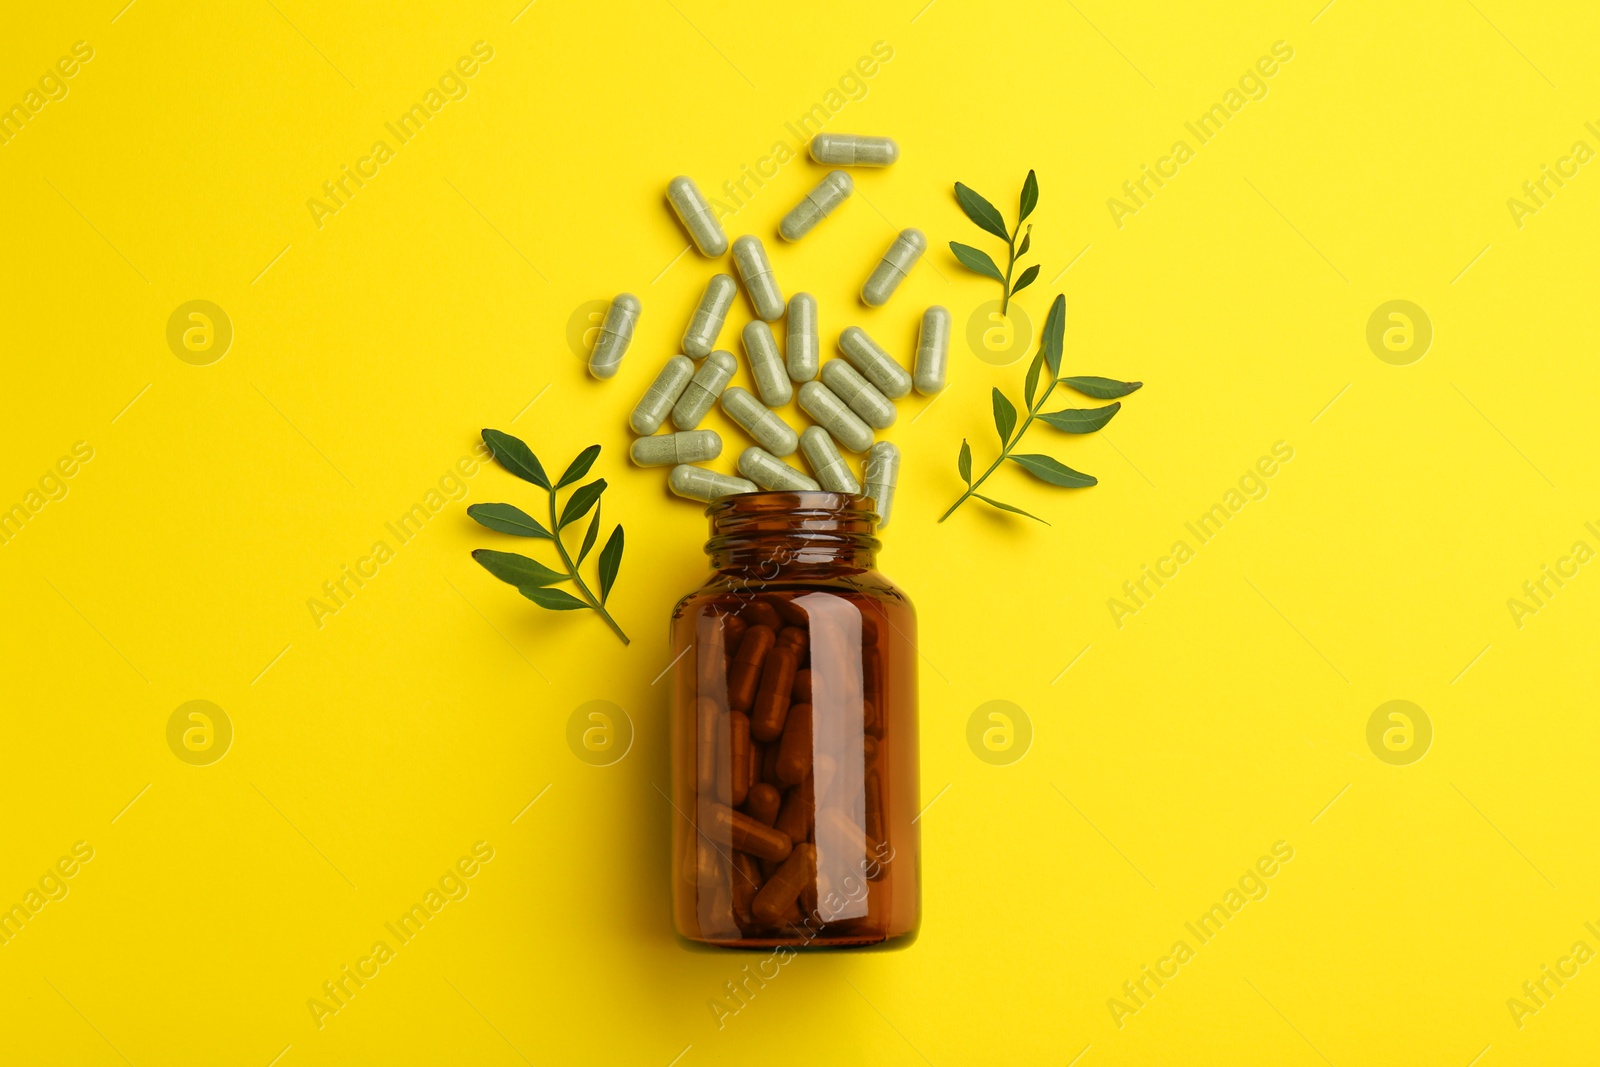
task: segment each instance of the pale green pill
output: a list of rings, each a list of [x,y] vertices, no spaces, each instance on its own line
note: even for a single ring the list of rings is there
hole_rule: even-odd
[[[897,363],[859,327],[850,326],[841,333],[839,344],[845,358],[887,398],[892,400],[908,395],[912,386],[911,375]]]
[[[589,372],[597,379],[609,379],[615,375],[632,339],[634,327],[641,310],[640,301],[631,294],[621,293],[614,299],[608,310],[588,361]]]
[[[715,431],[707,429],[686,431],[636,438],[630,450],[630,459],[639,466],[660,466],[672,464],[687,464],[715,459],[722,451],[722,440]]]
[[[718,349],[710,354],[695,373],[672,409],[671,416],[674,426],[680,430],[691,430],[697,426],[719,397],[737,369],[737,361],[731,353]]]
[[[927,246],[926,238],[919,229],[909,228],[902,231],[891,245],[861,290],[861,301],[869,307],[879,307],[886,303],[922,256]]]
[[[784,217],[779,228],[780,235],[787,240],[797,242],[848,198],[853,191],[853,181],[844,171],[833,171],[828,174],[801,202]]]
[[[719,256],[727,251],[728,241],[722,228],[705,198],[693,181],[686,176],[679,176],[669,183],[667,197],[673,209],[689,233],[699,251],[707,257]]]
[[[833,492],[856,494],[862,489],[828,432],[819,426],[812,426],[803,431],[800,437],[800,447],[823,489]]]
[[[895,405],[890,401],[848,363],[842,360],[830,360],[821,370],[821,381],[864,422],[873,429],[882,430],[892,426],[896,418]]]
[[[821,382],[814,381],[801,384],[798,394],[798,405],[846,448],[853,452],[865,452],[871,447],[873,440],[872,430],[835,394]]]
[[[683,355],[676,355],[669,360],[649,387],[630,415],[629,424],[635,433],[642,435],[654,434],[684,391],[692,377],[695,369],[692,360]]]
[[[722,329],[737,292],[737,284],[730,274],[718,273],[711,278],[683,338],[683,352],[693,358],[703,358],[711,351]]]
[[[709,503],[726,496],[757,492],[759,487],[749,480],[686,464],[682,464],[673,468],[668,477],[668,488],[677,496]]]
[[[738,462],[739,472],[764,489],[771,491],[816,491],[821,489],[819,483],[759,447],[749,447],[741,455]]]
[[[895,140],[885,137],[837,134],[818,134],[810,141],[810,154],[816,162],[835,165],[873,166],[882,167],[892,165],[899,157],[899,150]]]
[[[793,294],[788,303],[786,360],[788,376],[796,383],[816,379],[819,365],[819,338],[817,326],[817,305],[814,297],[807,292]]]
[[[734,241],[732,246],[734,262],[758,317],[767,322],[777,321],[784,313],[784,302],[774,277],[772,267],[760,239],[750,235],[744,235]]]
[[[739,386],[726,388],[719,399],[724,412],[764,448],[776,456],[788,456],[798,448],[798,436],[780,417],[766,407],[751,393]]]
[[[782,406],[792,400],[792,387],[770,326],[761,320],[751,320],[743,330],[743,341],[753,376],[762,402],[770,407]]]
[[[951,317],[946,308],[934,304],[926,310],[922,319],[914,367],[913,379],[916,390],[923,395],[932,395],[944,390],[946,383]]]
[[[900,452],[893,443],[885,441],[874,445],[868,454],[864,466],[864,494],[875,501],[875,509],[879,517],[877,525],[880,530],[888,525],[890,517],[900,464]]]

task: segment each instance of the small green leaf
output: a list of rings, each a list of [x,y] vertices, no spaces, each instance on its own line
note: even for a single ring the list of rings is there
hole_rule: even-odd
[[[1016,251],[1016,257],[1018,258],[1027,253],[1031,245],[1031,226],[1029,226],[1023,237]]]
[[[1040,269],[1039,265],[1033,265],[1026,269],[1020,276],[1012,288],[1010,294],[1014,296],[1018,292],[1032,283],[1038,276]]]
[[[497,430],[485,428],[481,432],[482,438],[499,464],[514,475],[547,490],[551,488],[548,478],[540,462],[528,446],[518,438]]]
[[[1025,381],[1025,401],[1030,411],[1032,410],[1039,377],[1044,363],[1044,353],[1041,347],[1030,366]]]
[[[575,458],[557,483],[555,488],[560,489],[579,480],[588,472],[601,450],[601,446],[596,444],[587,447]]]
[[[957,182],[954,187],[956,196],[962,209],[969,219],[986,231],[1009,242],[1010,235],[1006,228],[1003,218],[995,207],[983,197],[961,183]]]
[[[1033,475],[1046,483],[1061,487],[1072,488],[1086,487],[1096,485],[1098,479],[1069,468],[1048,456],[1037,454],[1022,454],[1007,457]]]
[[[557,528],[563,529],[587,513],[607,487],[605,479],[598,479],[580,487],[572,493],[561,515]]]
[[[553,535],[536,520],[515,506],[503,503],[470,504],[466,513],[480,524],[495,531],[518,536],[550,539]]]
[[[1059,382],[1081,393],[1099,399],[1115,399],[1129,394],[1142,387],[1143,382],[1125,382],[1094,376],[1062,377]]]
[[[970,271],[1004,283],[1004,276],[988,254],[971,246],[952,241],[948,244],[960,263]]]
[[[1120,401],[1103,407],[1083,409],[1065,409],[1051,413],[1040,413],[1039,419],[1064,432],[1078,434],[1094,432],[1107,424],[1120,408]]]
[[[589,606],[583,601],[561,590],[529,586],[518,587],[521,594],[542,608],[560,611],[583,609]]]
[[[1064,347],[1065,306],[1064,295],[1058,294],[1050,307],[1042,335],[1042,345],[1048,366],[1053,377],[1058,376]]]
[[[1000,510],[1030,518],[1049,526],[1047,521],[1021,509],[979,494],[972,494],[978,499]]]
[[[971,470],[971,450],[967,441],[964,438],[958,457],[958,471],[965,483],[970,486],[972,481]]]
[[[597,502],[594,514],[581,546],[575,565],[581,565],[584,560],[591,550],[596,540],[601,519],[601,508]]]
[[[533,559],[519,554],[485,549],[479,549],[472,552],[473,558],[498,579],[515,586],[543,586],[568,580],[569,576],[551,569]]]
[[[1035,173],[1031,168],[1024,183],[1020,198],[1019,222],[1026,219],[1032,212],[1037,204],[1038,196],[1038,186]]]
[[[1016,409],[998,388],[993,388],[992,393],[992,401],[994,422],[1000,439],[1000,443],[1003,449],[1010,439],[1010,435],[1016,424]]]
[[[601,551],[598,562],[599,585],[602,604],[606,602],[619,570],[624,548],[624,538],[623,529],[619,524]]]

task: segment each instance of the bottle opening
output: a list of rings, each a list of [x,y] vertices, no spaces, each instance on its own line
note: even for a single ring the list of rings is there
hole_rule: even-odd
[[[706,509],[712,532],[705,548],[715,570],[762,568],[765,572],[792,567],[840,567],[851,570],[870,568],[881,543],[875,535],[877,516],[872,498],[852,494],[804,491],[796,492],[783,491],[740,494],[717,500]]]

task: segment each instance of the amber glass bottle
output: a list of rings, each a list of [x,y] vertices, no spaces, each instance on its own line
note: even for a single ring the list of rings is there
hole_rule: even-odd
[[[731,496],[709,506],[711,580],[678,603],[672,622],[674,673],[672,708],[674,915],[678,933],[693,941],[729,947],[841,947],[912,941],[919,923],[917,682],[914,608],[902,592],[873,569],[877,547],[870,499],[826,492],[767,492]]]

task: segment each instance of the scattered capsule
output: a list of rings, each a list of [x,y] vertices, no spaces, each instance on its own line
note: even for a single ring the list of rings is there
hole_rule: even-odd
[[[749,447],[741,453],[738,463],[739,472],[764,489],[771,491],[816,491],[821,489],[819,483],[759,447]]]
[[[872,430],[835,394],[821,382],[814,381],[802,384],[798,392],[798,405],[846,448],[854,452],[865,452],[872,446],[873,438]]]
[[[693,181],[686,176],[679,176],[669,183],[667,194],[670,204],[690,235],[701,254],[710,257],[720,256],[727,251],[728,241],[722,228],[705,198]]]
[[[902,231],[891,245],[861,290],[861,301],[869,307],[879,307],[887,302],[910,271],[920,259],[927,247],[926,239],[920,230],[909,228]]]
[[[777,456],[789,456],[798,447],[798,436],[780,417],[766,407],[752,394],[741,387],[733,386],[723,392],[720,399],[723,410],[766,450]]]
[[[792,387],[770,326],[761,320],[753,320],[745,326],[742,336],[749,364],[762,402],[770,407],[782,406],[792,400]]]
[[[912,383],[911,375],[896,362],[859,327],[850,326],[841,333],[839,345],[846,359],[889,400],[897,399],[910,393]]]
[[[728,312],[736,296],[737,284],[731,276],[725,273],[717,273],[709,281],[698,306],[684,335],[682,344],[684,353],[694,358],[702,358],[711,352],[722,329]]]
[[[760,488],[751,481],[688,464],[682,464],[673,468],[668,477],[668,488],[677,496],[709,503],[726,496],[756,492]]]
[[[842,360],[831,360],[822,368],[821,381],[871,428],[879,430],[888,429],[896,420],[895,405],[848,363]]]
[[[672,409],[671,416],[674,426],[679,430],[690,430],[696,427],[719,397],[737,369],[737,362],[731,353],[718,349],[710,354],[695,373]]]
[[[647,435],[654,434],[685,389],[694,373],[694,362],[684,355],[676,355],[666,363],[633,410],[629,419],[629,424],[636,434]]]
[[[641,437],[635,440],[630,450],[630,459],[639,466],[660,466],[672,464],[687,464],[715,459],[722,451],[722,440],[715,431],[707,429],[683,431],[661,435]]]
[[[899,449],[891,442],[883,441],[873,445],[867,456],[864,466],[864,495],[872,498],[879,517],[877,527],[881,529],[888,526],[900,463]]]
[[[789,241],[799,241],[853,193],[853,181],[846,172],[836,170],[831,172],[794,208],[784,217],[779,228],[780,236]]]
[[[810,153],[814,161],[825,164],[886,167],[896,162],[899,157],[899,147],[892,138],[841,134],[818,134],[810,141]]]
[[[817,305],[814,297],[802,291],[793,295],[788,302],[786,359],[788,376],[796,383],[816,379],[819,363],[819,337],[817,327]]]
[[[767,322],[777,321],[784,314],[784,302],[774,277],[771,265],[760,239],[750,235],[744,235],[734,241],[732,246],[734,261],[758,317]]]
[[[926,309],[922,319],[914,367],[914,384],[917,391],[924,395],[933,395],[945,389],[949,347],[951,318],[947,309],[937,304]]]
[[[631,294],[621,293],[614,299],[608,310],[588,361],[589,372],[597,379],[609,379],[615,375],[632,339],[634,327],[641,310],[640,301]]]
[[[823,489],[833,492],[856,494],[861,491],[861,486],[842,457],[828,432],[820,426],[811,426],[801,433],[800,447]]]

